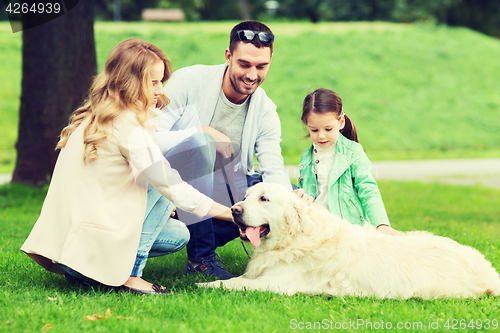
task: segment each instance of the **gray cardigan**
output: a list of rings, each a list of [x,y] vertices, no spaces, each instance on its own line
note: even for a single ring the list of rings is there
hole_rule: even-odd
[[[175,71],[164,87],[164,93],[169,98],[170,103],[160,119],[156,135],[156,142],[164,153],[168,151],[183,140],[197,132],[197,127],[209,125],[213,116],[222,85],[223,78],[227,64],[213,66],[197,65],[180,69]],[[291,190],[290,180],[281,155],[281,127],[279,117],[276,111],[276,106],[266,94],[262,88],[258,87],[251,97],[242,135],[241,152],[241,163],[236,164],[234,172],[244,172],[248,175],[254,173],[253,158],[254,150],[259,166],[259,171],[262,175],[265,182],[279,183]]]

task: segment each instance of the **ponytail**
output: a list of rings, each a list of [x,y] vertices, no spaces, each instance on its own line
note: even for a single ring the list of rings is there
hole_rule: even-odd
[[[347,138],[351,140],[359,143],[358,139],[355,125],[349,117],[344,113],[345,124],[343,129],[340,132]]]

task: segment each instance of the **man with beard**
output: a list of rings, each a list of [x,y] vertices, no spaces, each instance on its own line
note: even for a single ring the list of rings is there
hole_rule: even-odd
[[[163,89],[171,103],[160,117],[155,138],[172,167],[178,170],[182,178],[203,193],[211,197],[217,202],[230,206],[235,202],[242,200],[248,187],[260,181],[279,183],[292,190],[289,177],[284,165],[280,147],[281,127],[275,104],[268,97],[260,86],[266,77],[272,59],[274,35],[266,25],[253,21],[245,21],[235,26],[230,33],[230,46],[225,51],[225,64],[213,66],[197,65],[180,69],[174,73]],[[198,273],[219,279],[227,279],[235,276],[221,266],[222,262],[214,250],[240,235],[236,224],[214,218],[200,221],[196,216],[178,210],[179,219],[187,224],[191,239],[187,245],[188,262],[185,270],[186,274]],[[150,219],[167,218],[156,206],[146,218],[145,225]],[[161,197],[154,189],[148,189],[148,207]],[[254,152],[259,166],[259,173],[255,173],[253,160]]]

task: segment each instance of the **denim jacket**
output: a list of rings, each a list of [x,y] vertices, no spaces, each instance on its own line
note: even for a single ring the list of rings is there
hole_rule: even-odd
[[[376,227],[382,224],[391,226],[377,185],[372,173],[372,165],[363,150],[362,146],[358,143],[348,139],[340,133],[334,159],[328,180],[328,186],[327,199],[330,212],[343,218],[354,224],[364,225],[365,221]],[[301,155],[299,167],[300,176],[299,181],[299,187],[303,188],[305,192],[315,198],[317,197],[317,183],[312,158],[313,145]]]

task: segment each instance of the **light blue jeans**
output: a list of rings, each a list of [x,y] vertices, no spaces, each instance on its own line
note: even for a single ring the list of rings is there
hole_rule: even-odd
[[[164,197],[149,184],[148,191],[147,204],[146,213],[140,240],[136,261],[132,271],[131,276],[141,277],[148,258],[161,256],[179,251],[187,244],[190,238],[190,234],[185,224],[177,220],[169,218],[174,208],[174,204]]]

